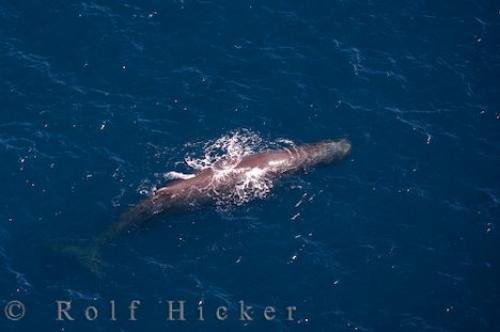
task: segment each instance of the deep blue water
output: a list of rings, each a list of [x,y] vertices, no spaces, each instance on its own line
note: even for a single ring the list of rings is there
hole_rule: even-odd
[[[1,1],[0,6],[0,270],[0,331],[145,331],[289,331],[498,331],[500,324],[500,176],[500,4],[496,1],[189,1]],[[232,132],[248,129],[269,143],[281,137],[299,143],[346,136],[353,142],[353,154],[344,162],[290,177],[278,183],[266,199],[227,209],[208,208],[184,214],[159,216],[147,228],[121,238],[106,251],[107,274],[100,278],[46,248],[53,239],[84,239],[96,235],[155,186],[165,182],[161,174],[172,170],[189,172],[182,162],[187,155],[200,153],[200,146]],[[166,300],[186,300],[186,322],[166,322]],[[54,300],[73,300],[75,321],[57,322]],[[23,301],[27,309],[23,319],[13,322],[3,316],[3,307],[11,300]],[[254,322],[237,321],[239,299],[255,308]],[[98,320],[86,323],[82,310],[90,304],[100,308]],[[129,301],[142,300],[135,323],[127,321]],[[268,305],[276,306],[277,319],[269,323],[262,318],[262,308]],[[213,318],[216,306],[229,306],[229,318],[222,323]],[[207,320],[195,321],[195,308],[202,300]],[[117,321],[109,321],[109,300],[117,303]],[[298,307],[293,322],[286,321],[286,305]]]

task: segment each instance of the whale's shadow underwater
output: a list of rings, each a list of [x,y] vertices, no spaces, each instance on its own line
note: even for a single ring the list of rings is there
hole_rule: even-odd
[[[351,144],[346,138],[321,141],[316,143],[299,145],[281,149],[272,149],[244,156],[237,160],[220,160],[212,166],[189,176],[171,181],[156,191],[149,197],[141,201],[124,213],[102,233],[89,240],[71,241],[71,244],[65,244],[60,241],[51,244],[50,248],[69,257],[74,258],[95,275],[102,276],[106,265],[101,258],[101,249],[112,242],[119,234],[129,233],[154,219],[156,215],[168,212],[180,212],[189,211],[212,203],[222,196],[240,189],[244,183],[256,179],[273,182],[285,175],[300,171],[309,169],[314,166],[330,164],[343,159],[351,152]]]

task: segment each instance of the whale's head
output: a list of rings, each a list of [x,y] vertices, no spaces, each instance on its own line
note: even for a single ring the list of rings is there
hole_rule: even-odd
[[[239,169],[243,168],[248,169],[257,168],[265,170],[267,174],[282,174],[295,171],[301,169],[313,167],[320,164],[325,164],[344,159],[351,151],[351,144],[347,139],[343,139],[326,140],[311,144],[297,145],[289,148],[278,150],[269,150],[262,153],[247,156],[240,161],[237,167]]]
[[[325,164],[344,159],[348,155],[350,154],[352,145],[351,145],[350,141],[344,138],[339,139],[327,140],[316,143],[303,146],[302,148],[306,155],[306,159],[308,159],[308,165]]]

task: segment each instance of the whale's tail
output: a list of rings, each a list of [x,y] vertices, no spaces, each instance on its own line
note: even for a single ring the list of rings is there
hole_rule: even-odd
[[[104,272],[106,265],[102,259],[100,252],[100,245],[98,241],[92,240],[73,240],[69,244],[67,240],[65,241],[55,241],[49,244],[50,249],[63,255],[69,258],[75,259],[77,261],[86,269],[101,279],[105,274]]]

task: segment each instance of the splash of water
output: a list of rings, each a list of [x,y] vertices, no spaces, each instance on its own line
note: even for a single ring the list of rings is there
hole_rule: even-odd
[[[241,205],[255,199],[262,199],[267,197],[273,186],[273,182],[264,169],[256,168],[248,170],[237,169],[236,167],[243,157],[271,148],[281,147],[284,145],[290,145],[294,143],[288,140],[266,141],[258,134],[249,130],[240,130],[231,132],[217,139],[208,142],[203,145],[201,156],[189,155],[185,158],[186,163],[192,168],[197,171],[210,168],[214,171],[214,181],[220,181],[220,183],[229,182],[227,177],[234,177],[239,179],[234,187],[228,188],[215,193],[216,204],[223,209],[229,208],[234,205]]]
[[[204,144],[203,151],[203,156],[199,157],[188,155],[185,159],[186,163],[193,169],[198,171],[207,168],[224,168],[229,165],[239,162],[244,156],[261,151],[267,147],[264,141],[258,134],[248,130],[238,130],[225,135],[215,140],[211,140]]]

